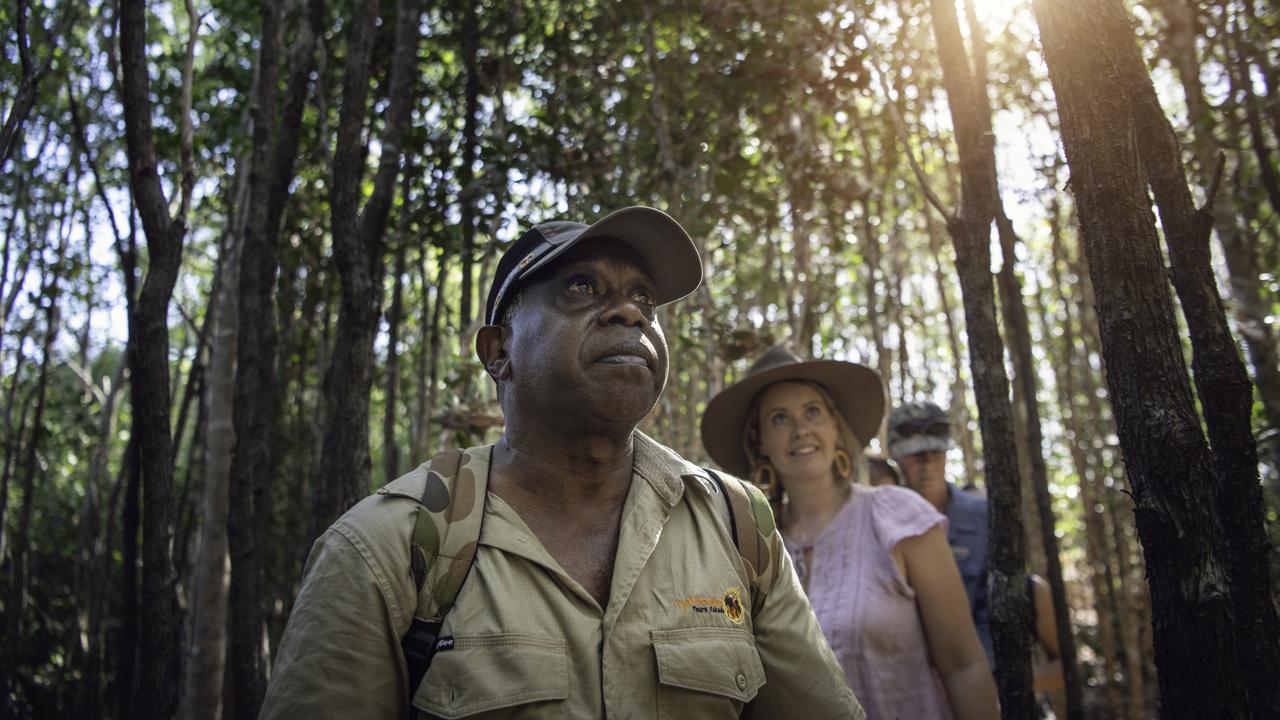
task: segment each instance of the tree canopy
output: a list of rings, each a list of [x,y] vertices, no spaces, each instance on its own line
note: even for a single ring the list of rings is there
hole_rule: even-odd
[[[311,541],[352,503],[442,449],[494,441],[503,427],[492,384],[471,350],[497,258],[525,227],[552,218],[589,222],[620,206],[651,204],[679,219],[702,252],[706,278],[696,294],[660,310],[673,357],[668,387],[642,429],[691,459],[706,462],[698,425],[707,401],[771,346],[786,341],[803,355],[859,361],[881,373],[891,405],[928,398],[949,409],[954,435],[949,475],[987,491],[1003,539],[992,570],[998,657],[1030,667],[1018,593],[1028,570],[1050,578],[1067,631],[1069,717],[1174,717],[1183,691],[1244,717],[1267,717],[1266,674],[1280,669],[1275,599],[1280,577],[1280,364],[1275,343],[1280,293],[1280,6],[1275,0],[685,0],[681,2],[332,0],[119,0],[113,3],[20,0],[0,6],[0,568],[4,715],[255,715]],[[1219,682],[1180,664],[1200,653],[1240,672]],[[1202,577],[1207,596],[1184,615],[1179,582]],[[1009,683],[1000,693],[1010,717],[1031,700]],[[1190,616],[1203,634],[1175,637]]]

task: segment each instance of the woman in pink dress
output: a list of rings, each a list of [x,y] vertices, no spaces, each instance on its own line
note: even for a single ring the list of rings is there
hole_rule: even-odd
[[[878,430],[884,411],[884,390],[878,374],[862,365],[833,361],[803,361],[783,346],[762,355],[744,379],[712,398],[702,420],[702,439],[710,456],[729,472],[749,477],[768,494],[797,572],[821,626],[869,720],[998,717],[995,683],[971,618],[961,579],[946,540],[946,518],[912,491],[894,486],[870,487],[856,482],[865,470],[862,449]]]

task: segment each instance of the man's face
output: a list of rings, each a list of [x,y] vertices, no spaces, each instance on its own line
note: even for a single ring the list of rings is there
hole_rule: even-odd
[[[636,424],[653,408],[666,383],[669,351],[656,317],[654,283],[639,255],[626,245],[606,240],[587,240],[575,246],[520,289],[520,306],[512,318],[507,348],[511,366],[509,393],[514,393],[514,409],[537,408],[565,420]]]
[[[945,452],[938,450],[916,453],[902,457],[894,457],[899,466],[906,486],[920,493],[926,485],[939,482],[945,481]]]

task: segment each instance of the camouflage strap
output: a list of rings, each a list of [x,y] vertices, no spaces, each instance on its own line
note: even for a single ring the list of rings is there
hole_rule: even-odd
[[[775,527],[772,511],[767,500],[759,490],[732,476],[727,483],[714,471],[707,468],[708,472],[720,488],[726,499],[731,533],[746,567],[753,614],[763,606],[765,595],[760,589],[764,577],[774,568],[768,539],[773,534]]]
[[[409,672],[409,694],[410,702],[427,671],[434,655],[444,619],[457,597],[473,563],[481,531],[488,473],[476,474],[471,467],[471,455],[461,450],[446,450],[436,455],[427,466],[423,493],[416,511],[410,551],[410,567],[418,593],[418,603],[410,629],[401,642]]]

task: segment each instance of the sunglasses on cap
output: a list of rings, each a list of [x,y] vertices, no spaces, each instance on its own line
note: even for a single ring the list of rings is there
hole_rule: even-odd
[[[893,430],[894,434],[902,438],[907,438],[923,434],[927,435],[944,436],[949,436],[949,424],[945,422],[936,422],[924,425],[913,423],[903,423]]]

